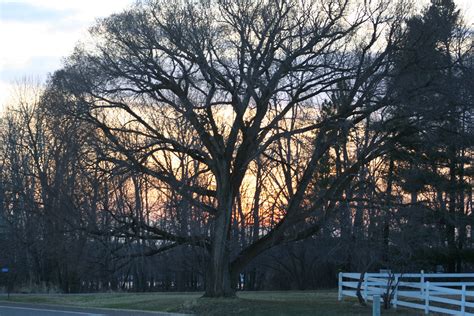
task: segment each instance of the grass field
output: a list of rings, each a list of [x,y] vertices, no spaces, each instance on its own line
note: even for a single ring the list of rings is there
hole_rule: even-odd
[[[299,315],[303,316],[326,315],[348,316],[353,315],[371,315],[371,307],[361,307],[354,299],[346,299],[342,302],[337,302],[337,293],[333,291],[320,291],[302,292],[292,291],[290,292],[238,292],[238,298],[232,299],[211,299],[201,298],[202,293],[111,293],[67,295],[12,295],[9,301],[20,302],[62,305],[81,307],[88,307],[111,308],[156,311],[191,313],[199,315],[245,315],[258,316]],[[421,315],[421,313],[402,309],[382,311],[382,315]],[[6,296],[1,296],[0,300],[6,300]]]

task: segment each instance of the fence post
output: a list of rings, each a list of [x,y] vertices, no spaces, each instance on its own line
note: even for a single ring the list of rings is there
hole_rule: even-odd
[[[393,299],[393,307],[396,308],[397,308],[398,300],[398,283],[399,277],[397,274],[395,277],[395,286],[393,290],[394,292],[395,290],[394,294]]]
[[[367,278],[367,273],[365,273],[364,276],[364,301],[367,302],[367,293],[368,295],[367,290],[368,290],[367,287],[367,282],[368,276]]]
[[[424,293],[425,301],[425,314],[429,314],[429,296],[430,292],[429,287],[430,287],[430,283],[428,280],[425,284],[425,289]]]
[[[420,273],[420,293],[423,297],[424,291],[424,286],[423,286],[425,282],[424,270],[421,270]]]
[[[381,315],[380,298],[381,298],[380,295],[373,295],[373,301],[372,316],[379,316]]]
[[[338,277],[338,301],[342,301],[343,297],[343,292],[342,294],[343,286],[343,277],[342,272],[339,272]]]
[[[466,296],[466,285],[464,284],[462,285],[462,289],[461,306],[461,315],[465,316],[465,312]]]

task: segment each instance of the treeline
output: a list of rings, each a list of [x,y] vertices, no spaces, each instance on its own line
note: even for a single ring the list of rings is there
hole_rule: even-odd
[[[472,30],[466,28],[452,0],[434,1],[417,14],[406,1],[256,1],[218,0],[206,2],[181,2],[143,1],[122,13],[104,19],[91,29],[91,36],[43,86],[26,81],[18,86],[15,101],[1,114],[0,125],[0,266],[9,267],[10,275],[0,275],[0,283],[12,282],[16,291],[82,292],[115,290],[146,291],[205,291],[207,296],[231,296],[235,290],[311,289],[335,286],[337,271],[371,271],[381,269],[403,272],[423,270],[454,272],[470,271],[474,268],[473,203],[474,62]]]

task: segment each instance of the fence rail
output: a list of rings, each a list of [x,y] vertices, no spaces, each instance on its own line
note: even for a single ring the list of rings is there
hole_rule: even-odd
[[[339,273],[339,284],[338,299],[341,300],[346,296],[351,297],[357,297],[357,290],[360,285],[360,294],[365,301],[372,300],[374,295],[379,295],[385,299],[390,296],[390,304],[395,308],[399,306],[422,310],[427,314],[431,312],[436,312],[451,315],[457,315],[474,316],[474,273],[424,273],[423,271],[420,273],[409,273],[405,274],[395,273],[366,273],[361,276],[361,273]]]

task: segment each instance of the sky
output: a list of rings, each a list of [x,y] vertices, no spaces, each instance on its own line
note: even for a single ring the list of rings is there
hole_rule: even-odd
[[[45,80],[48,74],[61,67],[62,59],[71,54],[78,41],[86,36],[88,28],[92,26],[97,18],[105,17],[115,12],[119,12],[135,2],[133,0],[0,0],[0,109],[10,100],[15,84],[26,78],[30,81],[36,82]]]
[[[86,36],[88,28],[92,26],[97,18],[105,17],[115,12],[119,12],[135,2],[132,0],[0,0],[0,108],[9,103],[15,84],[26,78],[35,81],[44,81],[50,73],[61,67],[62,59],[71,54],[78,41]],[[463,10],[466,22],[472,26],[474,22],[474,0],[455,0],[459,8]],[[429,0],[414,0],[423,3],[429,3]]]

